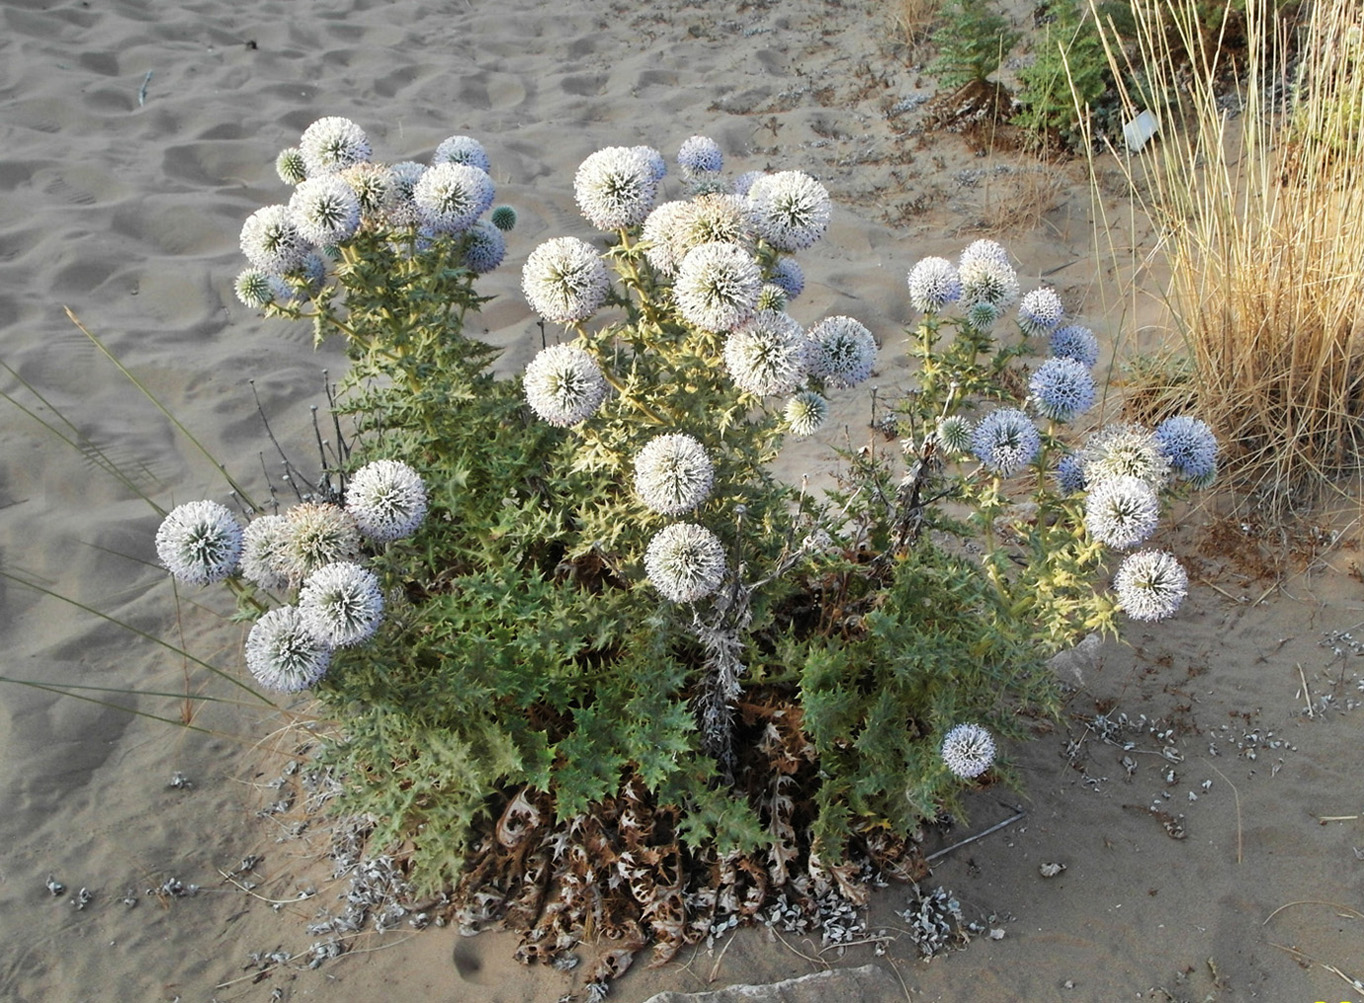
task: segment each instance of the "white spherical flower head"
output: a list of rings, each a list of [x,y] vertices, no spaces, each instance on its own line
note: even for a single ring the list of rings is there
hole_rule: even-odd
[[[351,647],[362,643],[373,635],[382,620],[384,602],[377,578],[373,573],[352,562],[338,562],[322,566],[309,575],[299,592],[298,605],[302,621],[316,641],[334,648]]]
[[[547,320],[566,325],[577,323],[590,318],[601,305],[608,291],[608,279],[605,266],[599,254],[590,244],[572,236],[550,239],[532,251],[527,260],[522,272],[522,289],[531,308]]]
[[[797,393],[786,403],[783,413],[787,426],[793,434],[802,437],[812,435],[826,423],[829,415],[829,405],[827,400],[815,391],[806,390]]]
[[[245,645],[245,659],[249,672],[264,686],[272,690],[289,693],[302,691],[316,684],[326,674],[332,655],[331,646],[317,639],[309,628],[298,607],[285,606],[267,611],[252,627]]]
[[[241,552],[243,531],[230,511],[218,502],[203,500],[179,505],[168,514],[159,526],[155,538],[157,554],[162,563],[178,581],[193,585],[206,585],[226,579],[236,570]]]
[[[1108,546],[1122,550],[1129,549],[1145,541],[1155,530],[1159,517],[1159,503],[1154,489],[1145,481],[1136,477],[1119,475],[1091,483],[1086,498],[1085,526],[1092,537]]]
[[[1153,433],[1160,449],[1177,475],[1192,482],[1196,487],[1204,487],[1212,483],[1216,475],[1219,446],[1212,429],[1206,422],[1188,415],[1182,415],[1163,420]]]
[[[694,134],[682,143],[677,156],[677,164],[685,171],[714,173],[723,170],[723,155],[717,143],[708,137]]]
[[[877,348],[873,335],[863,324],[852,318],[844,316],[835,316],[823,320],[808,332],[813,345],[811,368],[813,375],[831,387],[846,388],[857,386],[871,376],[877,357]]]
[[[290,522],[282,515],[268,514],[258,516],[249,523],[244,532],[241,559],[241,572],[247,579],[263,589],[274,590],[284,588],[290,584],[288,563],[285,554],[290,532]]]
[[[1093,405],[1096,394],[1095,382],[1088,368],[1076,360],[1065,358],[1053,358],[1044,362],[1032,375],[1029,385],[1033,400],[1042,415],[1054,421],[1067,422],[1088,410]]]
[[[942,448],[951,456],[964,456],[972,450],[974,428],[970,420],[961,415],[950,415],[939,420],[937,427],[937,438]]]
[[[683,201],[669,201],[656,206],[645,220],[640,234],[646,259],[658,274],[668,277],[675,275],[680,258],[674,253],[673,235],[683,217],[689,214],[690,203]]]
[[[595,359],[578,346],[562,344],[548,347],[537,354],[527,366],[523,380],[523,388],[528,403],[538,416],[553,425],[565,427],[577,424],[596,413],[608,393],[608,385]]]
[[[989,260],[1006,265],[1010,263],[1007,250],[995,240],[982,238],[974,241],[964,249],[959,259],[961,264],[983,260]]]
[[[291,582],[298,582],[319,567],[330,563],[347,561],[357,556],[360,549],[359,529],[353,517],[342,507],[329,503],[305,502],[294,506],[285,513],[288,534],[280,551],[280,568]]]
[[[471,136],[457,135],[443,140],[437,147],[432,158],[432,164],[450,163],[467,165],[487,173],[491,172],[491,162],[482,144]]]
[[[1135,553],[1125,557],[1115,576],[1113,585],[1119,606],[1130,618],[1143,621],[1156,621],[1166,619],[1178,610],[1187,594],[1188,586],[1187,572],[1172,555],[1166,552],[1150,550]]]
[[[909,272],[907,281],[911,305],[922,313],[936,313],[960,299],[962,292],[961,281],[955,266],[944,258],[933,256],[919,260]]]
[[[802,268],[794,258],[784,256],[777,259],[771,267],[771,274],[767,280],[771,283],[777,285],[785,291],[789,299],[793,300],[801,295],[805,287],[805,278]]]
[[[355,164],[369,160],[372,152],[369,141],[362,129],[351,120],[341,117],[325,117],[316,121],[305,130],[300,140],[299,148],[309,177],[338,172]]]
[[[1079,325],[1067,325],[1056,329],[1050,336],[1050,351],[1052,356],[1058,358],[1070,358],[1092,368],[1098,361],[1099,349],[1098,340],[1089,328]]]
[[[465,265],[476,274],[485,274],[497,268],[505,258],[506,244],[502,231],[488,221],[480,220],[465,233],[468,244],[465,253]]]
[[[1064,307],[1054,290],[1046,288],[1039,288],[1024,295],[1019,305],[1018,314],[1018,323],[1025,334],[1029,336],[1040,336],[1049,334],[1057,328],[1064,316]]]
[[[360,201],[351,186],[339,175],[330,174],[310,178],[300,183],[295,189],[289,205],[295,226],[305,239],[318,246],[337,245],[353,236],[360,223],[361,212]]]
[[[1018,300],[1019,285],[1016,271],[1008,261],[991,255],[982,255],[968,259],[964,256],[957,270],[962,284],[962,300],[968,304],[981,303],[988,304],[1001,314]]]
[[[1035,460],[1041,446],[1040,435],[1035,425],[1022,411],[1011,408],[999,408],[984,417],[975,428],[972,442],[974,454],[990,469],[1003,476],[1008,476]]]
[[[1127,476],[1139,478],[1156,490],[1163,488],[1169,479],[1170,464],[1155,436],[1143,427],[1135,424],[1116,423],[1105,427],[1090,436],[1081,452],[1086,480],[1092,484],[1114,476]]]
[[[797,171],[785,171],[755,179],[747,192],[747,203],[754,226],[760,236],[776,249],[789,252],[809,247],[824,235],[831,216],[831,200],[825,187],[807,174]]]
[[[703,244],[716,242],[734,244],[751,251],[754,243],[754,236],[741,200],[731,194],[711,193],[699,195],[684,203],[684,210],[677,216],[670,232],[671,249],[674,260],[681,261],[690,250]]]
[[[667,527],[654,536],[646,550],[644,561],[647,578],[660,593],[673,602],[694,602],[712,594],[720,588],[726,571],[726,562],[722,543],[710,530],[693,523],[677,523]]]
[[[709,243],[693,248],[681,261],[673,288],[679,311],[687,322],[701,329],[716,332],[732,330],[746,320],[754,313],[762,284],[760,269],[750,253],[740,246],[732,243]]]
[[[425,224],[440,233],[460,233],[470,228],[478,218],[491,206],[495,196],[495,188],[491,179],[485,171],[465,164],[443,163],[434,165],[424,171],[412,190],[412,198]]]
[[[354,519],[362,535],[381,543],[404,538],[414,533],[424,519],[427,509],[427,496],[423,480],[412,467],[400,461],[385,459],[371,462],[357,470],[346,485],[346,509]]]
[[[710,496],[714,476],[713,465],[703,445],[692,436],[680,432],[654,437],[642,448],[635,459],[635,491],[649,510],[665,515],[674,516],[693,510]]]
[[[724,342],[724,359],[726,368],[736,385],[745,392],[757,396],[790,394],[807,378],[810,353],[808,341],[798,322],[785,314],[772,311],[761,311],[735,329]]]
[[[289,207],[285,205],[270,205],[255,211],[244,222],[240,236],[240,246],[243,253],[254,266],[271,275],[281,275],[298,267],[312,250],[312,245],[298,230]]]
[[[575,199],[584,217],[594,226],[603,231],[627,228],[643,222],[655,205],[658,184],[650,158],[640,152],[639,148],[608,147],[594,153],[584,160],[577,170],[574,181]]]
[[[942,740],[941,753],[944,763],[952,773],[963,779],[974,779],[985,773],[993,763],[996,755],[996,745],[988,729],[973,723],[965,723],[953,727]]]

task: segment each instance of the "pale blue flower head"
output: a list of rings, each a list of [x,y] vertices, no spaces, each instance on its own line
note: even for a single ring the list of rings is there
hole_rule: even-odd
[[[1088,368],[1076,360],[1065,358],[1053,358],[1046,361],[1033,373],[1029,384],[1032,397],[1039,413],[1053,421],[1066,422],[1087,411],[1094,404],[1096,393],[1095,382]]]
[[[1033,461],[1039,453],[1041,446],[1040,434],[1032,421],[1022,411],[1012,408],[999,408],[986,415],[976,426],[973,437],[973,451],[985,466],[1003,476],[1009,476]]]
[[[278,154],[275,165],[277,174],[284,183],[293,186],[306,179],[307,175],[306,163],[301,151],[296,147],[291,147],[283,150]]]
[[[285,516],[276,514],[264,514],[256,517],[247,525],[243,534],[243,544],[240,562],[242,575],[261,588],[269,590],[282,589],[290,584],[289,570],[286,553],[291,527]]]
[[[255,267],[271,275],[281,275],[299,267],[313,248],[312,243],[300,233],[289,207],[285,205],[270,205],[254,211],[244,223],[240,235],[240,246],[243,253]]]
[[[648,164],[655,182],[661,182],[668,172],[666,160],[658,150],[648,146],[642,145],[631,148]]]
[[[1057,328],[1064,316],[1063,305],[1054,290],[1046,288],[1040,288],[1025,294],[1019,304],[1018,315],[1018,323],[1025,334],[1029,336],[1039,336],[1050,333]]]
[[[423,479],[411,466],[401,461],[381,459],[365,464],[353,474],[346,485],[345,507],[355,521],[360,533],[371,540],[387,542],[411,536],[421,524],[427,512],[427,496]]]
[[[1119,606],[1132,620],[1155,621],[1166,619],[1178,610],[1187,594],[1188,586],[1187,572],[1172,555],[1164,551],[1148,550],[1131,554],[1124,559],[1114,577],[1113,586]]]
[[[846,388],[857,386],[871,376],[876,363],[877,347],[872,332],[857,320],[844,316],[834,316],[821,321],[808,331],[811,342],[811,374],[829,387]]]
[[[239,301],[249,308],[259,310],[275,300],[275,290],[269,274],[257,268],[248,268],[239,274],[234,283],[234,291]]]
[[[665,598],[677,603],[692,602],[705,598],[718,590],[723,581],[726,570],[726,562],[722,543],[710,530],[693,523],[676,523],[665,528],[655,535],[647,547],[644,562],[647,578]]]
[[[766,174],[764,171],[750,171],[742,174],[734,180],[732,188],[735,195],[742,198],[746,197],[754,182]]]
[[[461,164],[477,168],[488,174],[491,170],[491,162],[482,144],[471,136],[457,135],[446,139],[439,144],[432,158],[432,164],[450,163]]]
[[[1200,419],[1185,414],[1167,419],[1157,426],[1154,434],[1162,454],[1168,459],[1175,474],[1198,487],[1207,487],[1216,477],[1219,446],[1211,427]]]
[[[794,435],[802,437],[811,435],[824,425],[829,416],[829,405],[827,400],[815,391],[805,390],[797,393],[787,401],[783,413],[788,428]]]
[[[653,437],[635,457],[635,492],[648,509],[660,514],[674,516],[693,510],[710,496],[714,475],[713,465],[703,445],[693,437],[684,433],[671,433]]]
[[[361,211],[359,199],[352,187],[337,174],[327,174],[306,179],[296,187],[290,199],[289,206],[294,224],[304,239],[317,246],[340,244],[353,236],[360,223]]]
[[[298,606],[300,619],[315,640],[333,648],[355,646],[370,638],[376,631],[382,619],[384,603],[378,580],[373,573],[352,562],[337,562],[320,567],[309,575],[299,591]]]
[[[704,136],[693,135],[682,143],[677,156],[677,163],[684,171],[714,173],[723,170],[723,155],[716,141]]]
[[[689,217],[692,211],[690,203],[685,201],[667,201],[656,206],[645,219],[640,236],[646,258],[650,265],[658,274],[668,277],[675,275],[681,256],[685,256],[685,249],[680,256],[678,250],[682,242],[674,239],[683,221]]]
[[[497,268],[505,258],[506,246],[502,230],[489,221],[479,220],[466,233],[467,246],[465,252],[465,265],[476,274],[485,274]]]
[[[340,117],[325,117],[316,121],[305,130],[300,140],[299,149],[306,168],[306,173],[309,178],[340,171],[370,159],[372,151],[369,141],[362,129],[351,120]]]
[[[1071,494],[1084,490],[1087,484],[1084,469],[1084,459],[1079,453],[1069,452],[1058,460],[1054,473],[1056,483],[1063,494]]]
[[[801,295],[805,287],[805,278],[802,268],[796,260],[788,256],[781,256],[771,265],[771,274],[768,280],[784,290],[789,300],[793,300]]]
[[[1098,361],[1099,349],[1097,338],[1089,328],[1079,325],[1066,325],[1058,328],[1052,332],[1050,339],[1050,351],[1052,356],[1058,358],[1070,358],[1092,368]]]
[[[325,675],[332,657],[332,646],[316,638],[297,606],[284,606],[266,612],[252,627],[245,645],[245,662],[253,677],[268,689],[289,693],[299,692],[314,685]]]
[[[477,167],[455,163],[439,163],[426,169],[412,189],[412,198],[425,224],[438,233],[460,233],[472,227],[474,223],[491,205],[495,196],[495,188],[488,174]]]
[[[936,313],[959,300],[962,294],[962,285],[957,269],[945,258],[930,256],[918,261],[909,272],[907,280],[911,305],[922,313]]]
[[[1086,480],[1091,484],[1116,476],[1130,476],[1143,480],[1155,490],[1163,488],[1169,479],[1170,464],[1155,436],[1148,430],[1137,424],[1115,423],[1104,427],[1090,436],[1082,450]]]
[[[939,420],[936,431],[938,441],[943,450],[953,457],[963,456],[972,450],[974,433],[974,428],[969,419],[961,415],[949,415]]]
[[[1000,254],[983,252],[967,257],[971,249],[983,244],[998,245],[991,241],[977,241],[963,255],[958,267],[958,274],[961,281],[963,303],[987,303],[1001,313],[1011,307],[1018,297],[1019,285],[1016,271],[1000,247]]]

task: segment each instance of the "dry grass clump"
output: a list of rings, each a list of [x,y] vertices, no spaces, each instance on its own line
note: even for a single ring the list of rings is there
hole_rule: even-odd
[[[941,0],[896,0],[893,10],[894,20],[902,41],[909,46],[916,46],[926,41],[931,32],[941,4]]]
[[[1129,180],[1156,227],[1172,278],[1167,296],[1171,326],[1184,344],[1179,386],[1147,384],[1148,399],[1190,400],[1223,440],[1227,472],[1258,501],[1282,510],[1322,500],[1333,490],[1358,497],[1364,461],[1364,68],[1364,33],[1358,0],[1319,0],[1299,28],[1279,18],[1266,0],[1246,0],[1246,63],[1229,67],[1220,45],[1210,45],[1195,0],[1137,0],[1138,56],[1128,71],[1141,84],[1123,97],[1131,114],[1149,107],[1161,120],[1161,134],[1132,162]],[[1226,80],[1239,80],[1239,90],[1228,93]],[[1111,45],[1110,60],[1124,59]]]

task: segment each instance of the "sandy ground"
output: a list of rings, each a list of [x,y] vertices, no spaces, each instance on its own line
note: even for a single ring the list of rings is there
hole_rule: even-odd
[[[257,320],[231,296],[241,220],[282,196],[272,158],[319,115],[344,114],[367,128],[381,159],[425,159],[446,135],[473,134],[490,150],[499,197],[522,213],[482,320],[509,370],[523,364],[539,341],[516,287],[523,258],[547,236],[590,234],[572,206],[571,173],[598,146],[650,144],[670,154],[693,132],[715,137],[733,169],[800,168],[826,181],[838,205],[829,238],[802,257],[811,288],[795,311],[807,323],[831,311],[857,315],[883,341],[882,388],[903,384],[904,273],[923,254],[953,254],[975,234],[1006,240],[1029,287],[1043,275],[1110,344],[1139,345],[1153,336],[1093,250],[1084,167],[977,153],[956,137],[914,134],[929,87],[896,37],[892,5],[853,0],[642,4],[502,0],[236,4],[6,0],[0,21],[0,357],[162,505],[224,494],[219,473],[69,322],[66,305],[253,491],[262,489],[265,442],[248,379],[287,449],[305,457],[325,368],[341,369],[335,349],[312,350],[309,331]],[[869,923],[889,938],[884,957],[862,945],[841,958],[812,941],[749,931],[661,970],[633,970],[612,995],[633,1003],[665,988],[695,990],[872,960],[895,969],[910,1000],[1359,1000],[1364,969],[1364,751],[1358,650],[1331,632],[1364,632],[1364,590],[1350,573],[1356,524],[1339,545],[1277,579],[1247,560],[1260,546],[1235,530],[1195,562],[1195,597],[1174,621],[1104,648],[1088,666],[1060,727],[1039,724],[1037,741],[1010,750],[1027,788],[978,794],[970,822],[929,839],[945,847],[1023,807],[1023,820],[940,858],[931,881],[957,894],[967,915],[1004,934],[925,964],[902,933],[906,888],[878,892]],[[250,956],[308,951],[307,922],[343,888],[275,818],[258,816],[298,735],[251,707],[206,701],[233,688],[149,639],[164,635],[231,674],[240,672],[241,629],[219,620],[217,594],[176,593],[152,560],[156,517],[145,502],[15,408],[0,405],[0,567],[146,633],[0,578],[0,675],[191,696],[136,699],[143,714],[192,717],[196,732],[28,687],[0,687],[0,999],[20,1001],[370,999],[396,991],[413,1000],[548,1003],[581,988],[573,973],[519,969],[506,934],[461,940],[449,929],[364,936],[353,955],[312,970],[292,962],[259,979]],[[862,434],[869,403],[853,394],[837,404],[838,424]],[[261,855],[253,895],[223,880],[247,855]],[[6,372],[0,386],[50,421],[54,415]],[[790,471],[825,468],[819,447],[787,458]],[[94,894],[83,910],[70,903],[82,887]]]

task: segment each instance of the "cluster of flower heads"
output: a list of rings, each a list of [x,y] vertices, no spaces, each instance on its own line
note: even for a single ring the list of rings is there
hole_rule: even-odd
[[[236,278],[235,293],[244,304],[257,309],[315,292],[325,278],[328,249],[344,244],[366,227],[407,234],[418,248],[443,235],[465,235],[465,265],[479,275],[498,267],[506,253],[503,232],[515,225],[515,212],[508,207],[499,207],[488,221],[480,218],[492,205],[495,191],[486,150],[470,136],[453,136],[440,143],[429,166],[409,161],[390,165],[373,162],[371,143],[360,126],[343,117],[324,117],[303,132],[298,146],[282,151],[276,161],[277,175],[294,189],[288,203],[265,206],[250,215],[241,229],[240,246],[251,265]]]
[[[298,604],[273,609],[256,621],[245,645],[248,669],[264,686],[291,693],[312,686],[327,670],[333,649],[361,643],[373,634],[382,619],[383,597],[376,576],[358,563],[364,538],[380,545],[409,536],[419,528],[427,511],[426,488],[419,474],[406,463],[378,459],[356,470],[346,487],[345,504],[303,501],[280,514],[260,514],[243,527],[230,510],[215,501],[194,501],[177,506],[163,520],[154,538],[159,559],[178,581],[203,586],[239,575],[267,592],[298,588]]]

